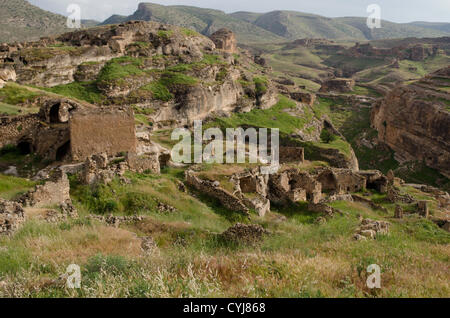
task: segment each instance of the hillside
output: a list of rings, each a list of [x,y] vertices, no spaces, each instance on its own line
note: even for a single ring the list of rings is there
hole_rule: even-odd
[[[309,39],[280,44],[258,44],[268,50],[259,56],[239,47],[234,33],[223,29],[207,37],[187,28],[153,22],[131,21],[116,25],[106,25],[26,43],[0,46],[0,297],[248,297],[287,297],[298,298],[321,297],[449,297],[448,262],[450,255],[450,209],[449,180],[426,167],[412,179],[406,179],[394,161],[370,123],[371,106],[381,98],[376,86],[365,86],[350,79],[327,79],[333,73],[363,71],[397,57],[401,63],[415,62],[420,73],[427,62],[446,59],[446,38],[398,49],[380,49],[369,44],[341,45],[328,40]],[[262,138],[243,140],[243,147],[236,146],[237,158],[244,152],[244,163],[226,163],[219,157],[234,155],[236,147],[224,149],[219,139],[225,130],[240,128],[279,128],[279,166],[268,174]],[[434,91],[437,116],[448,118],[448,71],[439,71],[415,84]],[[382,272],[382,288],[372,289],[367,283],[370,264],[378,264]],[[78,265],[83,279],[78,289],[67,284],[68,264]],[[309,75],[308,88],[291,82],[284,71],[269,65],[280,60],[299,82]],[[251,162],[246,155],[259,140],[260,162]],[[448,122],[442,126],[436,125],[442,140],[448,140]],[[191,135],[204,132],[203,142],[191,147]],[[270,148],[272,155],[276,144],[271,133]],[[200,151],[203,162],[191,163]],[[204,121],[199,131],[193,122]],[[183,151],[183,164],[175,157]],[[396,124],[388,119],[386,128]],[[183,150],[177,137],[183,137]]]
[[[337,18],[329,18],[317,15],[293,11],[273,11],[268,13],[238,12],[227,14],[223,11],[187,6],[166,6],[149,3],[141,3],[135,13],[127,17],[114,15],[102,23],[111,24],[134,20],[153,21],[177,25],[193,29],[205,35],[209,35],[223,27],[227,27],[235,32],[240,43],[272,42],[276,41],[291,40],[302,38],[323,38],[337,40],[355,40],[359,41],[379,39],[409,37],[438,37],[450,34],[448,23],[424,23],[418,22],[406,24],[401,24],[383,21],[383,29],[369,30],[366,25],[366,18],[353,17]]]
[[[25,0],[0,0],[0,42],[26,41],[39,39],[39,37],[47,35],[60,33],[68,30],[65,26],[66,18],[61,15],[48,12],[30,4]]]
[[[141,3],[134,14],[124,19],[119,16],[114,16],[106,20],[103,24],[116,23],[121,20],[121,22],[135,20],[152,21],[169,24],[176,25],[193,29],[205,35],[210,35],[216,31],[224,27],[231,29],[236,33],[240,42],[267,41],[280,41],[282,38],[257,26],[229,15],[219,10],[208,9],[186,6],[166,6],[149,3]]]
[[[369,29],[366,24],[366,18],[352,17],[346,17],[340,18],[333,19],[336,21],[352,27],[362,32],[367,40],[387,39],[394,38],[421,37],[435,37],[449,35],[449,30],[445,31],[444,26],[441,29],[426,27],[414,24],[403,24],[395,23],[383,20],[381,22],[381,28],[377,29]],[[446,27],[450,26],[447,22]]]

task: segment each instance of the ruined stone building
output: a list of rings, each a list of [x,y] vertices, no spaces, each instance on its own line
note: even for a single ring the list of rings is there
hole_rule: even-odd
[[[136,150],[136,144],[134,114],[132,108],[119,108],[115,107],[105,108],[96,108],[91,105],[83,104],[64,98],[46,98],[42,101],[42,106],[39,113],[21,116],[0,118],[0,148],[10,145],[16,146],[23,154],[35,153],[44,159],[52,161],[62,161],[67,160],[82,161],[92,154],[103,153],[114,155],[120,152],[132,152]]]

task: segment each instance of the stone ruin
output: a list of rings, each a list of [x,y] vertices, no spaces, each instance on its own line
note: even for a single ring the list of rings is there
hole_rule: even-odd
[[[357,230],[354,236],[354,239],[359,241],[360,240],[374,239],[379,235],[387,235],[389,232],[390,223],[385,221],[377,221],[369,219],[363,219],[361,222],[360,226]]]
[[[45,182],[44,184],[37,185],[34,190],[29,191],[17,200],[24,206],[33,207],[37,208],[54,205],[59,205],[63,203],[71,202],[70,193],[70,185],[69,180],[66,174],[61,169],[56,169],[51,172],[51,174]]]
[[[387,179],[380,171],[355,171],[348,169],[326,168],[318,169],[312,173],[293,168],[287,169],[274,174],[261,174],[261,167],[230,175],[229,179],[235,189],[233,193],[224,189],[218,181],[208,180],[203,180],[197,176],[195,170],[187,170],[186,179],[189,184],[201,192],[217,199],[230,210],[243,212],[248,215],[249,210],[255,210],[262,218],[270,210],[271,204],[284,205],[300,202],[308,202],[310,210],[329,215],[341,212],[328,206],[328,203],[337,200],[353,201],[352,192],[365,191],[368,187],[378,191],[384,191],[387,187]],[[373,208],[385,211],[386,209],[367,199],[357,196],[358,201],[370,204]]]
[[[334,79],[329,79],[324,81],[319,91],[322,92],[332,92],[343,93],[347,93],[352,91],[355,85],[355,81],[353,79],[339,78],[332,78]]]
[[[121,152],[136,152],[136,140],[134,114],[131,108],[112,107],[106,108],[98,108],[63,98],[41,97],[37,103],[42,105],[38,114],[10,117],[0,117],[0,148],[10,145],[16,145],[23,154],[35,153],[45,159],[53,161],[82,161],[92,154],[106,152],[111,155]]]
[[[114,155],[120,152],[136,152],[136,138],[134,113],[131,107],[127,108],[117,107],[115,108],[109,107],[103,108],[85,109],[77,111],[71,114],[70,123],[70,140],[72,159],[75,161],[85,160],[89,155],[105,152],[109,155]]]
[[[220,238],[229,243],[240,244],[244,244],[251,245],[259,242],[263,239],[264,235],[269,234],[262,226],[254,224],[248,225],[238,223],[228,229],[220,235]]]
[[[9,235],[16,231],[20,226],[23,221],[24,223],[25,217],[23,207],[19,203],[10,201],[4,200],[0,198],[0,235]]]

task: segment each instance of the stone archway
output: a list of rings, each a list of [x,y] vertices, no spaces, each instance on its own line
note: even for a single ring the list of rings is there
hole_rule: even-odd
[[[61,104],[62,103],[58,103],[54,105],[50,108],[49,115],[50,123],[59,123],[60,121],[59,115]]]

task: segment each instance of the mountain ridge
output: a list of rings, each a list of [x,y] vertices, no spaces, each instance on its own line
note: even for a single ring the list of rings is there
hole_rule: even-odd
[[[129,17],[114,15],[100,24],[118,23],[135,20],[153,21],[178,25],[191,28],[205,35],[210,35],[220,28],[227,27],[237,34],[240,43],[253,42],[263,42],[292,40],[304,38],[324,38],[332,40],[355,40],[359,41],[409,37],[437,37],[450,35],[450,23],[415,22],[407,23],[396,23],[382,20],[382,28],[370,30],[365,23],[366,18],[360,17],[348,17],[330,18],[319,15],[295,11],[277,10],[265,13],[242,11],[227,13],[219,10],[180,5],[167,6],[151,3],[140,3],[137,10]]]

